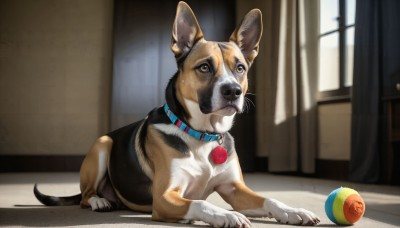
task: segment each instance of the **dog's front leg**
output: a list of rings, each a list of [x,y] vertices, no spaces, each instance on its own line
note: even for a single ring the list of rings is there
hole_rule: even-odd
[[[257,194],[247,187],[244,183],[238,182],[239,183],[224,184],[218,187],[217,191],[222,197],[228,203],[237,211],[249,217],[264,217],[275,218],[278,222],[283,223],[297,225],[316,225],[319,221],[318,217],[313,213],[302,208],[293,208],[286,205],[285,204],[274,199],[265,198]]]
[[[244,215],[238,212],[225,210],[209,203],[203,200],[189,200],[180,196],[180,190],[171,190],[164,194],[153,203],[153,220],[168,222],[191,222],[197,220],[207,223],[214,227],[250,227],[251,223]]]

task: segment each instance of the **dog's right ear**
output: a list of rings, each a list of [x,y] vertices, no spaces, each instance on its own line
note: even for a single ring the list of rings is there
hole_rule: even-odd
[[[189,5],[182,1],[178,3],[175,20],[173,25],[172,34],[171,49],[177,59],[188,53],[193,46],[197,41],[203,38],[203,34],[195,16]]]
[[[262,12],[258,9],[253,9],[246,15],[240,24],[235,30],[231,36],[230,41],[234,42],[238,45],[247,61],[250,66],[258,53],[260,39],[261,39],[263,29],[262,18]]]

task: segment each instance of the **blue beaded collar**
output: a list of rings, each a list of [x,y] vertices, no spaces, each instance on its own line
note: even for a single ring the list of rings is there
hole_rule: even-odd
[[[171,122],[183,131],[185,132],[196,139],[208,142],[213,141],[222,140],[223,136],[223,134],[212,134],[204,132],[200,132],[195,130],[191,128],[184,122],[179,119],[169,108],[168,104],[166,102],[164,105],[164,110],[166,114],[169,118]]]

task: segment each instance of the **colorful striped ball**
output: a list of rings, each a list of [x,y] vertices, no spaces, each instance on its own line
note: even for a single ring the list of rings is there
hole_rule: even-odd
[[[336,224],[341,225],[349,225],[353,224],[359,220],[363,215],[365,211],[365,204],[358,192],[350,188],[345,187],[341,187],[331,192],[325,202],[325,211],[329,219]]]

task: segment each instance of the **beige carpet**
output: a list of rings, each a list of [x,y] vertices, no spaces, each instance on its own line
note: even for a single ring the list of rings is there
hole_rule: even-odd
[[[78,173],[15,173],[10,174],[0,174],[0,226],[15,227],[66,227],[71,226],[94,227],[174,227],[178,226],[187,227],[186,225],[152,222],[150,215],[136,213],[129,211],[120,211],[105,213],[99,213],[81,209],[77,206],[59,207],[47,207],[41,206],[32,193],[33,183],[37,182],[41,191],[48,194],[59,195],[71,195],[79,192],[79,178]],[[367,209],[363,218],[353,227],[369,227],[373,228],[388,227],[400,227],[400,187],[395,187],[357,184],[306,178],[302,178],[261,174],[247,174],[244,179],[250,187],[264,196],[275,198],[291,206],[303,207],[316,213],[321,219],[320,227],[337,227],[326,216],[324,210],[325,197],[334,189],[341,186],[345,186],[357,189],[365,200]],[[251,219],[253,227],[293,227],[279,224],[271,219]],[[208,201],[225,208],[231,208],[218,195],[214,194],[209,197]],[[192,227],[207,225],[197,221]]]

